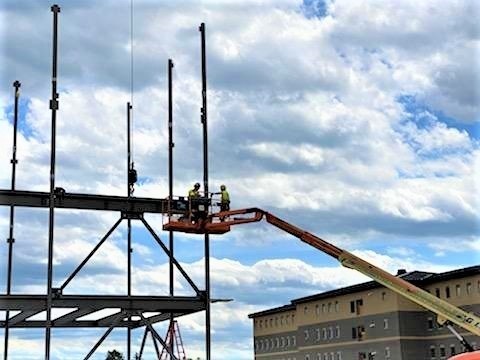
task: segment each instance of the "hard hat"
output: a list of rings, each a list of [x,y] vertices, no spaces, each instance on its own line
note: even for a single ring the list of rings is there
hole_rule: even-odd
[[[225,190],[226,188],[226,186],[225,185],[221,185],[220,188],[221,190]]]
[[[194,188],[200,188],[200,182],[199,184],[198,182],[194,184]]]

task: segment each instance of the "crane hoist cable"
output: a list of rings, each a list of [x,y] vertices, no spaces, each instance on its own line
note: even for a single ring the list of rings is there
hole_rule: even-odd
[[[128,108],[127,124],[128,160],[128,179],[129,197],[134,191],[134,185],[138,179],[137,172],[134,167],[134,154],[133,117],[134,84],[134,4],[132,0],[130,2],[130,102]]]
[[[133,132],[134,125],[133,119],[134,91],[134,0],[131,0],[130,3],[130,93],[131,115],[132,131],[131,140],[132,168],[134,163],[134,143]]]

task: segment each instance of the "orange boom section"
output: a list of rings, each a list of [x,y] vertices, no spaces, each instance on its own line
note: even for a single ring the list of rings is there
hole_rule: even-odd
[[[202,234],[206,233],[215,234],[222,234],[230,231],[231,226],[236,225],[257,222],[265,218],[268,223],[292,235],[311,246],[335,258],[344,266],[360,272],[402,296],[437,314],[437,321],[447,326],[456,336],[460,337],[450,325],[455,324],[480,337],[480,318],[476,315],[465,311],[441,299],[414,285],[383,270],[347,251],[339,248],[332,244],[277,217],[259,208],[248,208],[236,210],[214,213],[192,222],[190,218],[171,221],[163,226],[165,230]],[[467,357],[457,359],[465,360],[480,359],[477,352]],[[468,350],[472,348],[462,339],[462,343]]]

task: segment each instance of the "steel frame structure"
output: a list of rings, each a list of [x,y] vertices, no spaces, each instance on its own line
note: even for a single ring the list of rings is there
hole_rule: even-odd
[[[152,325],[159,322],[170,321],[171,326],[177,317],[205,310],[205,323],[206,331],[205,344],[207,360],[211,358],[210,315],[210,264],[209,237],[205,234],[205,289],[200,289],[174,257],[174,241],[173,232],[169,231],[169,242],[168,247],[146,220],[143,214],[152,213],[173,214],[180,213],[184,204],[183,200],[173,200],[173,144],[172,77],[173,61],[168,59],[168,125],[169,141],[168,145],[169,157],[169,199],[140,198],[134,197],[129,171],[134,168],[131,156],[130,130],[132,103],[127,103],[127,197],[69,193],[55,185],[56,147],[56,114],[59,107],[59,95],[57,91],[58,25],[59,6],[54,4],[51,8],[53,15],[52,88],[50,103],[51,124],[50,192],[20,191],[15,188],[17,157],[18,108],[20,81],[14,81],[15,95],[13,137],[11,190],[0,189],[0,206],[10,206],[10,223],[8,240],[7,283],[6,293],[0,295],[0,311],[6,311],[6,319],[0,322],[0,328],[5,328],[3,360],[8,360],[9,340],[9,331],[13,328],[45,328],[45,359],[49,360],[51,355],[51,328],[108,328],[83,359],[89,359],[108,336],[116,328],[127,328],[127,359],[131,360],[131,330],[145,327],[140,353],[142,355],[148,333],[151,334],[157,356],[160,357],[159,342],[171,358],[177,360],[173,352],[173,345],[168,346]],[[55,212],[56,208],[65,209],[102,210],[115,211],[121,213],[118,219],[84,259],[60,286],[54,286],[53,271],[54,230]],[[12,294],[12,288],[15,212],[15,207],[42,208],[49,208],[47,283],[46,294],[37,295],[25,294]],[[123,220],[127,220],[127,249],[128,257],[127,272],[127,295],[68,295],[63,293],[67,286],[120,224]],[[132,295],[131,288],[131,238],[132,234],[131,225],[132,220],[141,222],[169,259],[169,296],[140,296]],[[202,85],[202,105],[200,118],[203,127],[204,187],[208,194],[208,165],[205,30],[205,26],[202,22],[199,29],[201,36]],[[195,292],[194,296],[174,296],[174,271],[175,267]],[[81,318],[98,311],[113,308],[120,309],[115,313],[96,320],[86,320]],[[53,319],[51,311],[55,308],[72,309],[69,313]],[[46,312],[46,320],[29,320],[29,318],[42,312]],[[147,317],[147,312],[156,312],[159,314]]]

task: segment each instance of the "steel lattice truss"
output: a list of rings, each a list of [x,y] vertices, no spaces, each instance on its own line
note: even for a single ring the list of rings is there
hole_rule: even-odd
[[[169,199],[138,198],[133,196],[133,185],[137,177],[131,157],[130,130],[132,104],[127,102],[127,125],[128,131],[127,154],[127,196],[111,196],[71,193],[55,186],[56,116],[59,106],[59,95],[57,91],[57,41],[59,6],[54,4],[51,8],[53,15],[52,91],[50,106],[52,117],[51,127],[50,192],[20,191],[15,188],[18,113],[19,89],[21,85],[19,81],[14,81],[15,95],[11,189],[0,189],[0,206],[10,207],[10,220],[9,235],[7,239],[8,252],[7,269],[7,288],[5,294],[0,294],[0,311],[6,311],[6,319],[0,322],[0,328],[5,329],[4,360],[8,360],[9,328],[45,328],[45,359],[50,360],[51,328],[107,328],[104,334],[84,358],[89,359],[114,328],[127,328],[127,359],[131,360],[131,330],[141,327],[145,328],[140,354],[143,354],[147,333],[151,334],[157,357],[160,358],[159,343],[170,356],[170,359],[177,359],[172,349],[151,325],[163,321],[174,322],[177,317],[205,310],[206,344],[206,359],[210,360],[210,256],[208,235],[205,235],[205,278],[204,291],[199,288],[176,259],[173,253],[173,232],[169,231],[169,243],[165,244],[143,216],[149,213],[173,215],[184,212],[189,201],[182,198],[173,199],[172,84],[173,61],[168,59],[169,109],[168,118],[169,140]],[[16,207],[43,208],[49,209],[48,264],[46,286],[47,294],[13,294],[11,290],[13,270],[14,234],[14,213]],[[55,208],[109,211],[119,212],[118,219],[84,259],[60,286],[55,286],[53,278],[54,222]],[[64,295],[64,290],[113,232],[124,221],[128,222],[127,243],[128,255],[127,276],[128,290],[126,295]],[[136,296],[131,294],[131,221],[141,222],[169,259],[169,294],[165,296]],[[205,27],[203,23],[199,29],[201,34],[202,68],[202,97],[203,101],[200,117],[203,125],[204,187],[208,192],[208,167],[205,40]],[[174,294],[174,270],[180,273],[193,290],[194,296],[178,296]],[[96,320],[88,319],[88,315],[107,309],[116,311]],[[52,309],[64,310],[63,315],[53,318]],[[46,320],[31,318],[42,313],[46,314]],[[131,180],[133,171],[135,180]]]

